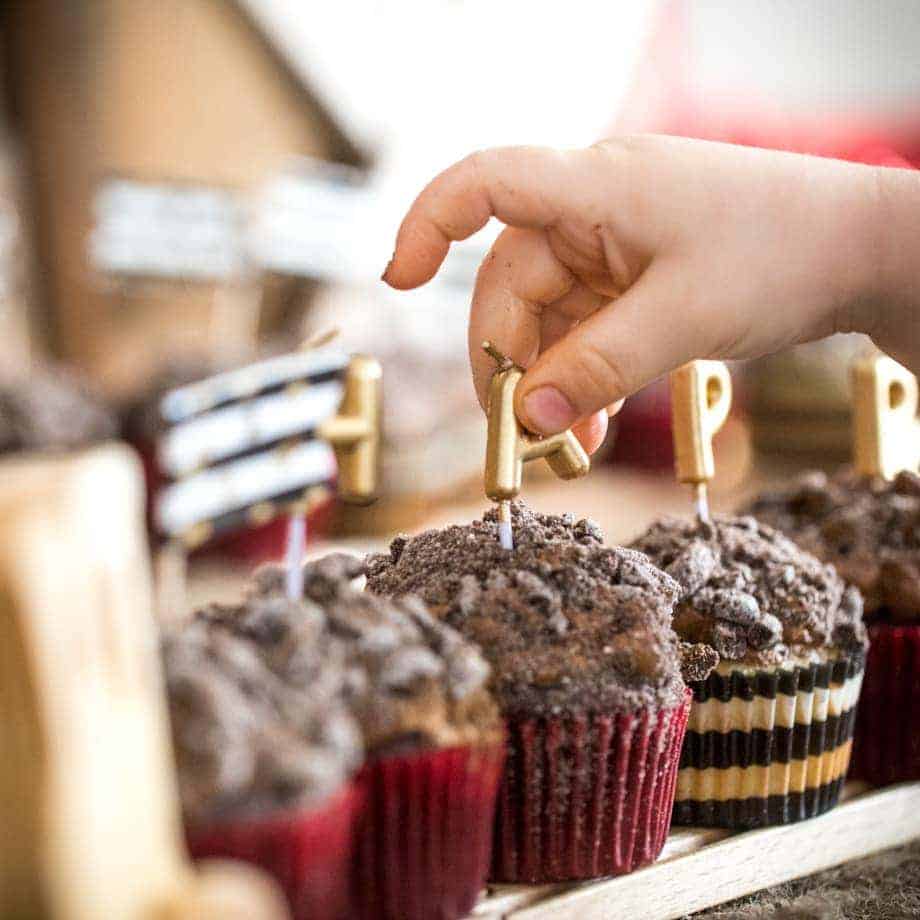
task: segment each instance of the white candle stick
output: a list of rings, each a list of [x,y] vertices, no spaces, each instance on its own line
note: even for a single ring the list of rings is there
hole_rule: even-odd
[[[502,547],[506,550],[513,551],[514,547],[512,525],[510,502],[503,501],[498,503],[498,522],[499,540]]]
[[[298,601],[302,599],[304,583],[303,568],[303,558],[305,553],[307,532],[306,512],[295,512],[289,517],[286,542],[285,562],[286,570],[286,593],[289,600]]]
[[[696,513],[699,520],[704,523],[710,523],[711,519],[708,496],[708,488],[706,482],[701,482],[693,484],[694,494],[694,501]]]

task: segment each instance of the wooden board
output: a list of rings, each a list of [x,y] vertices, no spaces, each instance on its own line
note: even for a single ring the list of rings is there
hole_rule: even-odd
[[[6,838],[0,850],[0,916],[65,920],[144,920],[155,917],[165,920],[281,920],[288,915],[274,883],[250,866],[220,863],[194,872],[185,853],[162,685],[144,542],[142,475],[138,461],[127,447],[108,445],[83,454],[18,458],[0,463],[0,752],[0,823]]]
[[[658,863],[626,876],[592,882],[536,886],[492,886],[472,914],[478,920],[638,920],[676,920],[688,914],[909,842],[920,836],[920,781],[877,790],[851,782],[845,792],[846,801],[827,814],[798,824],[739,833],[715,829],[673,828]]]

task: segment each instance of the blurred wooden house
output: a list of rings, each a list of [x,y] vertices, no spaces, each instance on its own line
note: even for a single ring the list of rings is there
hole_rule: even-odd
[[[259,3],[225,0],[11,0],[4,5],[4,53],[9,111],[26,153],[35,230],[40,298],[48,346],[59,356],[86,368],[115,395],[135,389],[165,358],[215,349],[246,348],[254,303],[260,303],[263,333],[283,324],[290,293],[288,283],[277,282],[265,293],[261,279],[245,274],[229,279],[163,277],[116,279],[91,264],[88,245],[101,191],[116,176],[160,187],[193,188],[240,194],[244,207],[247,193],[297,155],[311,155],[355,165],[365,165],[367,154],[311,89],[308,73],[288,47],[280,47],[258,15]],[[308,5],[294,4],[286,13],[308,17]]]

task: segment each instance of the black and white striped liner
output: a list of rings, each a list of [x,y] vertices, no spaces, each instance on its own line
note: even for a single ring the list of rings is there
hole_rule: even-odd
[[[703,681],[690,685],[695,695],[680,760],[674,815],[675,824],[739,827],[754,827],[790,823],[826,811],[836,803],[848,767],[856,711],[865,660],[862,652],[806,666],[752,672],[731,668],[728,662]]]
[[[324,348],[280,356],[168,392],[161,402],[161,412],[167,427],[157,446],[158,466],[170,482],[157,497],[156,524],[163,537],[196,545],[215,534],[250,524],[254,508],[262,518],[274,516],[314,487],[328,485],[335,479],[337,468],[333,448],[314,435],[318,426],[337,413],[343,394],[348,355],[336,349]]]

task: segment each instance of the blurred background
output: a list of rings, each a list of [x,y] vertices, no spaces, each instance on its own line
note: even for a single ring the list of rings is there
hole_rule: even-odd
[[[492,226],[453,250],[439,279],[418,292],[396,295],[379,282],[400,217],[425,180],[479,146],[521,143],[582,146],[616,131],[657,131],[905,167],[920,158],[920,4],[908,0],[641,0],[606,4],[576,0],[561,5],[479,0],[339,0],[334,4],[273,0],[9,0],[2,4],[0,162],[0,450],[57,449],[120,433],[149,457],[157,432],[156,397],[168,386],[296,346],[307,334],[338,326],[342,346],[379,355],[386,367],[385,499],[371,510],[336,510],[322,525],[349,534],[407,529],[466,503],[478,509],[485,426],[468,380],[465,323],[476,268],[498,230]],[[849,451],[847,363],[862,342],[843,336],[734,370],[737,393],[732,421],[719,438],[720,492],[725,496],[793,465],[845,463]],[[608,514],[613,537],[639,530],[643,516],[682,501],[659,487],[671,478],[667,387],[658,383],[632,401],[613,430],[603,455],[611,476],[563,499],[604,518],[597,494],[634,497]],[[244,540],[244,554],[273,553],[277,533]]]

